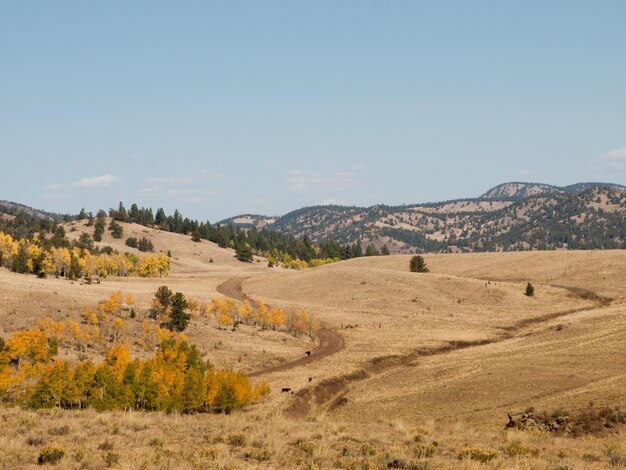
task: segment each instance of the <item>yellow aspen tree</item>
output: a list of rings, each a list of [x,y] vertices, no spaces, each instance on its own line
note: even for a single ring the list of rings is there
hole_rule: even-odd
[[[244,300],[239,307],[239,313],[238,311],[239,320],[244,323],[247,324],[249,323],[251,314],[251,308],[250,304],[248,300]]]
[[[197,319],[199,318],[200,306],[198,299],[191,297],[186,299],[187,304],[187,308],[190,312],[192,318]]]
[[[119,342],[124,336],[126,329],[126,324],[121,318],[117,317],[113,319],[113,325],[112,327],[114,342]]]
[[[264,299],[259,299],[256,301],[257,305],[257,317],[256,321],[257,325],[259,323],[263,324],[263,323],[266,318],[266,316],[268,309],[266,305],[263,300]]]
[[[128,348],[125,344],[117,344],[117,345],[107,350],[106,355],[106,363],[112,367],[119,382],[121,382],[125,371],[130,361],[130,356]]]
[[[130,307],[134,306],[136,302],[135,297],[130,293],[125,297],[124,302],[125,304]]]
[[[18,369],[22,362],[26,360],[32,363],[41,362],[48,362],[50,358],[49,356],[50,352],[48,347],[47,336],[46,332],[26,330],[14,332],[6,343],[9,360],[17,362]]]
[[[201,314],[204,318],[211,319],[213,315],[212,312],[211,308],[209,304],[203,302],[201,305],[200,310]]]

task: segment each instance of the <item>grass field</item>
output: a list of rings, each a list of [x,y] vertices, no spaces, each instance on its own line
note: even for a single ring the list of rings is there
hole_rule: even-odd
[[[38,455],[47,445],[62,448],[61,468],[394,468],[613,468],[626,465],[626,439],[623,426],[607,425],[576,436],[540,429],[506,430],[507,415],[528,409],[565,414],[572,422],[581,413],[606,407],[626,406],[626,253],[620,251],[459,254],[424,256],[431,273],[409,273],[409,256],[361,258],[302,271],[268,268],[264,262],[239,263],[230,251],[208,242],[194,243],[187,237],[125,224],[125,235],[150,237],[157,251],[172,251],[172,274],[164,279],[112,278],[90,285],[56,279],[41,279],[0,270],[0,334],[6,338],[14,330],[29,327],[43,317],[81,319],[83,307],[96,304],[117,290],[136,296],[140,317],[127,322],[132,332],[149,307],[152,294],[161,284],[205,302],[218,295],[217,286],[230,278],[244,278],[243,292],[287,309],[308,309],[327,327],[341,334],[344,346],[329,356],[284,370],[262,374],[273,390],[263,401],[231,415],[186,415],[160,413],[73,411],[31,411],[14,407],[0,408],[0,468],[35,468]],[[197,317],[185,333],[216,366],[254,372],[300,358],[317,347],[315,341],[286,333],[241,326],[234,332]],[[107,236],[102,242],[124,251],[134,251]],[[528,281],[536,288],[534,297],[523,295]],[[79,223],[74,230],[67,233],[77,237],[82,229]],[[280,393],[284,386],[294,393]]]

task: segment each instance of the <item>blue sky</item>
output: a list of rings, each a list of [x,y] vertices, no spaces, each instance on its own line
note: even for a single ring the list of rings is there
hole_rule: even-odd
[[[0,158],[3,174],[0,197],[55,211],[73,213],[117,206],[119,201],[180,211],[191,217],[213,221],[244,212],[279,214],[307,205],[336,202],[353,205],[398,204],[474,196],[499,183],[511,180],[534,181],[563,185],[581,181],[626,182],[626,2],[620,1],[444,1],[370,1],[68,2],[13,2],[0,0]]]

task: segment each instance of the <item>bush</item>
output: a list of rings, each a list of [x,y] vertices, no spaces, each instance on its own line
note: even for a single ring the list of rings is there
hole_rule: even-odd
[[[253,260],[253,255],[249,247],[241,247],[236,250],[236,257],[239,261],[246,262],[252,262]]]
[[[437,451],[437,449],[434,445],[418,444],[415,448],[414,453],[415,451],[415,456],[418,458],[429,458],[435,455]]]
[[[460,450],[458,454],[458,458],[462,460],[467,459],[474,460],[482,462],[489,462],[497,456],[497,452],[495,450],[488,448],[465,448]]]
[[[530,297],[534,296],[534,287],[529,281],[526,286],[525,295]]]
[[[62,459],[65,454],[64,450],[58,447],[53,446],[49,446],[42,449],[38,457],[37,462],[39,465],[48,464],[56,464]]]
[[[539,450],[527,447],[522,445],[520,441],[514,440],[507,445],[506,450],[507,454],[512,457],[522,456],[526,456],[539,457]]]
[[[107,467],[111,467],[119,463],[120,458],[120,454],[115,452],[108,452],[107,454],[103,456],[103,459],[107,466]]]
[[[154,249],[153,243],[148,239],[144,237],[142,237],[138,242],[138,247],[139,251],[144,252],[152,252]]]
[[[228,443],[230,446],[237,447],[244,447],[247,443],[247,439],[244,433],[234,433],[228,436]]]
[[[411,273],[412,272],[425,273],[430,271],[427,267],[423,257],[419,255],[416,255],[411,258],[409,265]]]
[[[125,243],[128,247],[137,248],[138,246],[138,242],[137,238],[133,237],[128,237]]]
[[[109,229],[111,233],[113,238],[118,239],[122,237],[123,233],[123,229],[121,225],[114,220],[113,219],[109,225]]]

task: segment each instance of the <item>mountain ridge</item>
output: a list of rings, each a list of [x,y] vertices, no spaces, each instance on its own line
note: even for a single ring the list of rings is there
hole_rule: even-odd
[[[302,207],[281,216],[268,216],[247,214],[226,219],[218,223],[248,228],[266,228],[300,238],[306,236],[315,242],[330,240],[346,243],[372,244],[379,248],[386,244],[395,253],[481,251],[503,251],[532,249],[595,248],[626,248],[626,187],[615,183],[582,182],[566,186],[558,186],[540,183],[507,182],[493,187],[478,197],[429,203],[389,206],[380,204],[368,207],[331,205]]]

